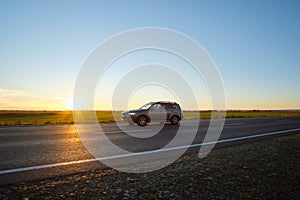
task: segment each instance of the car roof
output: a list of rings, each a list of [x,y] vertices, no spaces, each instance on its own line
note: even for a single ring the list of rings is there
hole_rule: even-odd
[[[176,102],[164,101],[156,101],[158,102],[153,102],[153,104],[158,103],[172,104],[178,104]]]

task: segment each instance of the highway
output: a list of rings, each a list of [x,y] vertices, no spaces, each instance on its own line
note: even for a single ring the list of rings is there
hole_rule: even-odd
[[[16,183],[66,175],[106,167],[100,162],[101,158],[92,156],[82,142],[74,125],[47,125],[43,126],[27,126],[5,127],[0,127],[0,186]],[[270,137],[300,132],[300,117],[273,117],[271,118],[246,118],[226,119],[222,133],[215,148],[224,147],[240,143],[249,142]],[[104,132],[94,132],[89,142],[95,145],[101,144],[101,138],[107,136],[111,142],[118,146],[131,152],[149,154],[156,150],[161,148],[174,138],[179,127],[166,124],[158,134],[149,138],[145,138],[154,130],[161,125],[157,124],[151,124],[145,127],[132,126],[122,123],[122,130],[126,129],[130,133],[140,138],[134,138],[129,136],[117,126],[113,123],[101,124]],[[201,120],[200,123],[195,120],[187,120],[181,122],[180,127],[185,127],[186,134],[189,134],[188,128],[199,123],[199,128],[193,142],[193,146],[185,153],[193,153],[197,152],[202,144],[209,124],[209,120]],[[114,156],[114,159],[120,159],[117,154],[108,150],[103,156]],[[179,142],[176,148],[180,148],[184,145]]]

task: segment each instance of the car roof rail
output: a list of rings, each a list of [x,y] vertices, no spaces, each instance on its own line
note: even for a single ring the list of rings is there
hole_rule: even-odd
[[[178,104],[176,102],[166,101],[159,101],[155,103],[165,103]]]

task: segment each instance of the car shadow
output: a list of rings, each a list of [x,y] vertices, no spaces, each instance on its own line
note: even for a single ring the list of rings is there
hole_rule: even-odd
[[[124,133],[121,137],[119,136],[115,136],[115,134],[106,134],[107,137],[113,144],[118,146],[118,147],[123,149],[134,153],[147,150],[153,150],[160,149],[169,143],[176,135],[178,130],[179,130],[180,124],[176,125],[172,125],[169,123],[165,123],[159,132],[150,137],[144,138],[142,138],[134,137],[124,132]],[[148,129],[146,128],[151,129],[151,127],[156,127],[159,125],[155,124],[150,124],[144,127],[139,127],[140,130],[143,130],[143,128]],[[133,125],[129,125],[130,128],[133,127],[137,128],[139,126]],[[143,134],[143,132],[140,133]]]

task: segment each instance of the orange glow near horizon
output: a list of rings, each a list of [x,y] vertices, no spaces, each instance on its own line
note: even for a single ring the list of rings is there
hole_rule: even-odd
[[[56,110],[58,111],[73,110],[73,101],[72,97],[41,97],[37,95],[33,95],[22,91],[12,90],[8,90],[0,89],[0,110]],[[294,99],[292,99],[287,102],[283,100],[264,101],[260,101],[259,99],[246,102],[238,99],[234,99],[234,101],[228,98],[227,103],[226,110],[299,110],[300,108],[299,102]],[[155,95],[146,95],[144,91],[137,91],[128,102],[128,108],[120,109],[117,108],[113,110],[118,110],[133,109],[138,108],[144,104],[153,101],[165,100],[168,101],[176,101],[182,106],[183,110],[211,110],[212,108],[209,104],[204,101],[198,102],[199,108],[190,108],[187,102],[181,102],[174,96],[167,93]],[[112,110],[112,104],[109,99],[105,99],[101,102],[95,102],[94,110]]]

